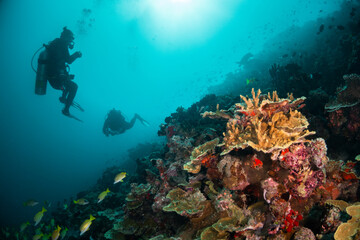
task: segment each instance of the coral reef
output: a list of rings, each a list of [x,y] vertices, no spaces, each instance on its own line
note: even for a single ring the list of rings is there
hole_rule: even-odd
[[[252,89],[252,99],[240,95],[245,104],[235,104],[234,118],[230,118],[227,124],[227,129],[224,135],[224,140],[225,150],[220,154],[224,155],[235,149],[243,149],[247,147],[251,147],[257,151],[261,151],[265,153],[269,153],[275,150],[288,148],[291,144],[305,141],[305,137],[315,133],[307,130],[309,124],[306,118],[299,112],[295,109],[300,107],[305,98],[294,99],[291,94],[285,99],[280,99],[275,91],[272,95],[269,93],[265,96],[260,97],[261,92],[259,89],[256,95],[254,89]],[[203,116],[207,116],[210,114],[204,113]]]
[[[30,225],[20,232],[16,229],[2,228],[0,239],[28,239],[43,234],[44,240],[59,225],[62,229],[69,228],[64,239],[112,239],[195,240],[292,239],[297,240],[360,239],[359,223],[360,123],[360,69],[359,53],[360,49],[359,12],[348,1],[341,6],[346,15],[354,14],[348,23],[338,23],[339,19],[330,17],[319,20],[314,25],[327,21],[324,32],[315,33],[322,41],[316,40],[312,52],[299,48],[272,58],[265,50],[257,56],[248,54],[239,65],[242,70],[227,74],[225,80],[231,80],[233,85],[215,86],[222,94],[233,92],[238,96],[217,96],[211,93],[186,109],[181,107],[165,119],[158,132],[166,144],[143,144],[129,151],[129,160],[120,169],[135,168],[122,183],[114,185],[113,180],[119,170],[119,166],[108,168],[93,187],[78,194],[76,199],[85,198],[90,202],[86,205],[73,204],[73,198],[60,203],[46,214],[37,228]],[[80,236],[79,226],[91,214],[96,218],[87,232]],[[112,192],[98,205],[97,194],[109,187]],[[253,89],[260,86],[267,91],[278,90],[264,95]],[[331,33],[325,43],[323,35]],[[342,24],[345,30],[337,30]],[[244,96],[251,91],[251,97]],[[269,42],[268,49],[274,48]]]

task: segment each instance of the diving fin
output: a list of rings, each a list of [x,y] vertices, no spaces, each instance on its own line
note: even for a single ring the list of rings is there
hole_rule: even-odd
[[[80,104],[74,101],[73,100],[71,107],[72,105],[75,109],[76,108],[82,112],[84,112],[84,110],[80,105]]]
[[[63,114],[63,115],[78,121],[82,123],[83,123],[83,120],[80,119],[75,116],[70,114],[68,115]]]
[[[141,123],[145,126],[150,126],[150,124],[140,116],[138,114],[138,118]]]

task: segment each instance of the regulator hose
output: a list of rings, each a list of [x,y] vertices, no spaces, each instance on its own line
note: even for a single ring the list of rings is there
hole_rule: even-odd
[[[34,67],[33,64],[33,60],[36,55],[41,49],[45,47],[45,44],[42,44],[44,45],[40,47],[33,55],[31,61],[31,66],[34,72],[37,73],[37,72]]]

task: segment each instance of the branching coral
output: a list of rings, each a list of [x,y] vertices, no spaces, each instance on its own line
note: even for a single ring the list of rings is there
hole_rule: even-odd
[[[217,107],[216,112],[208,111],[201,114],[202,118],[207,117],[214,119],[219,118],[231,119],[233,116],[233,115],[230,110],[220,110],[219,108],[219,104],[217,104],[216,109]]]
[[[294,143],[305,142],[305,137],[316,133],[306,130],[309,124],[307,119],[295,109],[301,107],[305,98],[294,99],[292,95],[288,95],[288,98],[283,99],[279,98],[276,92],[262,97],[260,89],[256,94],[252,88],[252,99],[240,95],[245,104],[235,104],[236,109],[234,113],[235,118],[230,118],[227,124],[227,130],[224,134],[224,142],[225,148],[221,155],[224,155],[235,149],[250,147],[258,151],[269,153],[275,150],[284,149]],[[207,114],[202,115],[207,117]]]

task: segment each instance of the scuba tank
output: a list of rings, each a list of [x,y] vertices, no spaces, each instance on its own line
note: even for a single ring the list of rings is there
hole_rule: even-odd
[[[47,81],[46,68],[47,58],[48,54],[46,48],[40,54],[38,60],[38,64],[36,74],[35,93],[35,94],[40,95],[45,95],[46,93]]]

